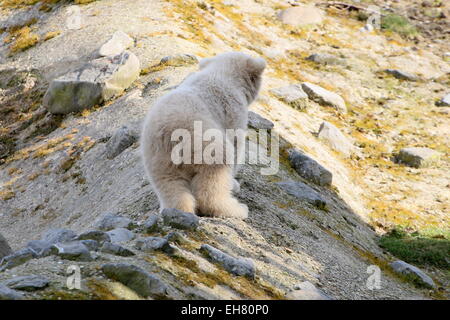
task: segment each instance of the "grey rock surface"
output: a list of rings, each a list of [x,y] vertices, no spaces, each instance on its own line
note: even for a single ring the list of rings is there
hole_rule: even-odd
[[[119,256],[126,257],[134,256],[136,254],[135,253],[128,249],[124,247],[114,243],[109,242],[105,242],[101,248],[100,251],[104,253],[107,253]]]
[[[49,281],[46,277],[38,275],[30,275],[24,276],[15,277],[9,280],[3,282],[2,284],[10,288],[15,290],[28,291],[34,291],[38,290],[43,289],[49,285]]]
[[[81,234],[75,239],[80,240],[94,240],[98,242],[98,243],[109,242],[111,241],[110,235],[105,232],[106,231],[96,230],[91,230],[93,231],[88,231]]]
[[[80,241],[71,241],[73,242],[60,243],[54,244],[52,253],[62,258],[63,259],[75,261],[92,261],[93,259],[90,253],[88,248]]]
[[[273,129],[274,125],[271,121],[265,118],[254,112],[250,111],[248,113],[248,126],[253,127],[251,128],[258,129],[269,130]]]
[[[0,259],[4,257],[5,256],[10,255],[12,252],[12,250],[7,241],[1,233],[0,234]]]
[[[109,231],[116,228],[124,228],[131,229],[133,226],[133,221],[129,218],[118,215],[119,214],[106,213],[95,223],[95,227],[100,230],[105,231]]]
[[[134,44],[134,40],[128,35],[121,30],[115,32],[109,40],[100,47],[99,51],[99,55],[104,56],[112,56],[117,55],[123,52]]]
[[[143,224],[143,228],[145,233],[152,233],[157,231],[160,229],[159,222],[159,216],[155,214],[151,214],[146,220]]]
[[[44,97],[43,102],[48,111],[54,114],[67,114],[73,112],[78,112],[92,107],[110,99],[120,94],[133,83],[132,82],[138,78],[140,71],[140,66],[138,58],[132,52],[126,51],[115,56],[101,58],[93,60],[77,70],[68,73],[52,81]]]
[[[127,229],[123,228],[117,228],[107,232],[107,233],[110,237],[112,243],[119,243],[126,242],[131,240],[135,237],[134,233]]]
[[[203,244],[200,250],[206,254],[212,261],[219,264],[226,270],[231,273],[235,275],[241,276],[245,276],[250,278],[254,278],[256,270],[255,266],[252,260],[244,258],[236,258],[225,253],[207,244]]]
[[[390,265],[394,271],[398,273],[406,276],[410,278],[415,282],[420,285],[430,288],[435,288],[437,287],[433,279],[426,274],[420,269],[412,265],[400,260],[398,260],[391,263]]]
[[[117,263],[115,264],[106,264],[102,266],[102,271],[110,279],[120,282],[134,291],[138,294],[144,297],[167,298],[168,296],[168,286],[156,276],[134,265],[122,263]]]
[[[290,149],[288,152],[289,156],[289,160],[292,166],[298,174],[307,180],[312,182],[321,186],[330,186],[332,183],[332,173],[321,165],[318,162],[302,153],[294,149]]]
[[[13,290],[2,284],[0,284],[0,300],[21,300],[25,298],[23,294],[15,290]]]
[[[106,145],[106,154],[108,159],[113,159],[138,140],[139,134],[136,132],[130,129],[126,126],[122,126],[124,127],[119,128],[108,141]]]
[[[327,205],[326,201],[320,194],[320,193],[316,191],[307,185],[301,182],[293,181],[284,181],[286,182],[281,182],[275,183],[279,186],[286,192],[291,195],[301,200],[308,202],[313,205],[320,209],[325,209]]]
[[[3,258],[0,262],[0,272],[6,270],[6,269],[10,269],[20,265],[34,258],[35,257],[35,253],[29,248],[24,248],[4,257]]]
[[[37,256],[41,257],[50,255],[51,253],[52,243],[44,240],[33,240],[28,242],[26,247],[31,249],[35,252]]]
[[[403,80],[412,81],[418,81],[419,79],[417,76],[411,73],[395,69],[387,69],[386,72],[392,75],[396,78]]]
[[[77,236],[75,232],[71,230],[65,229],[50,229],[42,236],[42,240],[51,244],[66,242],[68,242],[74,240]]]
[[[174,248],[170,245],[167,239],[158,237],[144,237],[146,238],[141,238],[137,240],[135,245],[137,249],[147,252],[156,251],[162,251],[166,253],[171,254],[174,252]]]
[[[166,208],[161,212],[163,219],[164,223],[172,227],[182,229],[196,229],[199,225],[199,219],[196,215],[191,213],[185,212],[175,209],[170,209]]]
[[[302,88],[311,100],[315,101],[320,104],[326,106],[330,106],[334,108],[343,113],[347,112],[346,104],[343,98],[339,95],[333,92],[327,90],[317,85],[307,82],[302,82]]]
[[[327,65],[343,65],[345,64],[345,60],[336,56],[330,54],[324,53],[316,53],[307,57],[307,60],[315,62],[320,64]]]

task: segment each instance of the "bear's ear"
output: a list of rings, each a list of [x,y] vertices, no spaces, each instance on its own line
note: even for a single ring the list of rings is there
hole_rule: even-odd
[[[254,58],[252,57],[247,60],[247,70],[250,74],[255,75],[259,75],[262,73],[266,66],[266,61],[262,58]]]
[[[204,58],[200,60],[199,64],[199,68],[202,69],[206,67],[211,61],[212,63],[213,58]]]

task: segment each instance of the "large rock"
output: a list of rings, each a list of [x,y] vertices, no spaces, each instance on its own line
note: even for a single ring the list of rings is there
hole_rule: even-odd
[[[24,248],[9,255],[4,257],[0,262],[0,272],[6,270],[6,269],[10,269],[20,265],[36,257],[34,251],[29,248]]]
[[[62,243],[58,243],[53,245],[53,254],[57,255],[63,259],[75,261],[92,261],[93,259],[90,253],[88,248],[80,241],[72,241],[74,242]]]
[[[305,281],[296,286],[293,291],[289,292],[285,297],[289,300],[332,300],[330,297],[320,290],[316,288],[313,284],[308,281]]]
[[[10,288],[15,290],[30,291],[34,291],[38,290],[43,289],[49,285],[49,281],[46,277],[37,275],[30,275],[28,276],[21,276],[10,279],[3,282],[3,284]]]
[[[95,227],[99,229],[99,230],[108,231],[117,228],[125,228],[129,229],[133,227],[133,221],[129,218],[118,215],[119,214],[106,213],[95,223]]]
[[[309,157],[294,149],[290,149],[288,152],[290,164],[295,170],[298,174],[307,180],[317,184],[321,186],[330,186],[332,182],[332,173],[317,162],[313,159]]]
[[[401,149],[399,153],[397,154],[395,158],[397,162],[402,163],[408,166],[415,167],[415,168],[428,167],[433,165],[439,162],[440,158],[440,153],[431,149],[422,147],[410,147]]]
[[[196,229],[199,225],[199,218],[194,214],[170,208],[162,209],[162,215],[164,223],[172,227],[182,229]]]
[[[254,112],[250,111],[248,113],[248,126],[253,127],[251,128],[258,129],[269,130],[273,129],[274,125],[271,121],[265,118]]]
[[[0,284],[0,300],[19,300],[24,299],[24,295],[21,293],[17,291],[13,290],[2,284]]]
[[[11,254],[12,252],[12,250],[7,241],[2,235],[0,232],[0,259],[6,256]]]
[[[99,50],[99,55],[104,56],[114,56],[119,54],[123,52],[134,44],[134,40],[132,38],[122,31],[116,31],[110,39],[104,44],[103,44]]]
[[[127,229],[123,228],[117,228],[107,232],[110,238],[112,243],[119,243],[126,242],[131,240],[135,237],[134,233]]]
[[[320,194],[316,191],[307,185],[301,182],[291,181],[284,181],[286,182],[281,182],[275,183],[280,187],[289,194],[299,199],[310,203],[320,209],[326,209],[326,202]]]
[[[66,114],[72,112],[77,112],[92,107],[110,99],[115,96],[120,94],[131,85],[133,81],[137,79],[140,73],[140,64],[138,59],[132,52],[126,51],[118,55],[109,57],[105,57],[93,60],[77,70],[68,73],[52,81],[44,97],[43,103],[50,112],[54,114]]]
[[[122,126],[124,127],[119,128],[108,141],[106,145],[106,155],[108,159],[113,159],[138,140],[139,134],[133,130],[130,129],[126,126]]]
[[[99,243],[110,242],[111,240],[110,236],[105,231],[97,230],[91,230],[93,231],[88,231],[81,234],[77,237],[77,240],[94,240],[98,242]]]
[[[324,141],[334,150],[340,153],[346,157],[350,157],[350,156],[354,151],[354,147],[352,143],[347,139],[337,127],[328,122],[324,121],[320,126],[318,134],[318,138]]]
[[[167,298],[168,294],[168,286],[156,276],[136,266],[122,263],[118,263],[116,264],[106,264],[102,266],[103,273],[109,278],[123,284],[133,290],[138,294],[144,297],[152,296],[158,298]]]
[[[427,275],[421,270],[418,268],[403,261],[399,260],[391,263],[390,265],[394,271],[407,277],[419,285],[424,286],[430,288],[436,288],[436,285],[432,279],[432,278]]]
[[[245,276],[250,278],[254,278],[255,274],[255,267],[253,261],[249,259],[243,258],[236,258],[225,253],[207,244],[203,244],[200,250],[204,253],[214,262],[220,265],[226,270],[231,273],[235,275],[241,276]]]
[[[159,216],[155,214],[151,214],[143,224],[143,231],[146,233],[152,233],[157,231],[160,229],[159,224]]]
[[[51,249],[53,244],[47,241],[43,240],[33,240],[28,242],[26,247],[32,249],[38,257],[44,257],[50,255],[51,255]]]
[[[283,23],[292,25],[297,26],[301,26],[314,24],[318,24],[322,23],[323,19],[323,12],[319,9],[312,6],[299,6],[293,7],[280,11],[278,15],[278,19]]]
[[[302,88],[311,100],[315,101],[320,104],[326,106],[330,106],[334,108],[343,113],[347,113],[347,108],[345,102],[342,97],[335,93],[327,90],[321,87],[311,83],[307,82],[302,82]]]
[[[291,85],[273,89],[269,91],[279,99],[289,105],[295,108],[302,110],[306,108],[307,104],[308,96],[303,90],[300,85],[295,84],[291,84]]]
[[[124,257],[134,256],[136,254],[135,253],[128,249],[117,244],[109,242],[105,242],[101,248],[100,251],[102,252]]]

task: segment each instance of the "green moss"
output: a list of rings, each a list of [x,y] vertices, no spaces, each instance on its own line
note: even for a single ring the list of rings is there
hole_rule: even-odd
[[[380,246],[387,250],[400,259],[407,262],[423,266],[432,266],[446,270],[450,269],[450,229],[430,229],[433,231],[426,231],[409,233],[399,226],[386,234],[380,239]]]
[[[381,19],[381,28],[385,30],[397,33],[402,36],[408,38],[416,36],[418,32],[415,26],[411,24],[409,20],[405,17],[399,15],[393,14],[389,14]]]

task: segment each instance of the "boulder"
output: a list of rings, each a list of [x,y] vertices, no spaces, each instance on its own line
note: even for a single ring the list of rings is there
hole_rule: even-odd
[[[140,66],[138,58],[132,52],[126,51],[115,56],[104,57],[93,60],[82,67],[53,80],[50,85],[44,97],[43,102],[48,111],[54,114],[67,114],[71,112],[78,112],[92,107],[110,99],[120,94],[131,85],[133,81],[137,79],[140,73]]]
[[[317,53],[311,55],[306,58],[307,60],[312,61],[319,64],[328,65],[345,65],[345,60],[343,59],[330,54],[324,53]]]
[[[119,243],[126,242],[131,240],[135,237],[134,233],[127,229],[123,228],[117,228],[107,232],[110,238],[112,243]]]
[[[133,130],[129,129],[127,126],[123,126],[116,131],[106,144],[106,155],[108,159],[113,159],[138,140],[139,134]]]
[[[398,79],[410,81],[418,81],[419,79],[417,76],[411,73],[395,69],[387,69],[386,72],[391,75]]]
[[[159,224],[159,216],[155,214],[151,214],[143,224],[144,232],[147,233],[152,233],[157,231],[160,229]]]
[[[298,151],[294,149],[290,149],[288,152],[290,164],[295,170],[298,174],[307,180],[312,182],[321,186],[330,186],[332,182],[332,173],[317,162],[313,159]]]
[[[42,241],[52,244],[65,242],[69,242],[73,240],[77,237],[76,233],[71,230],[65,229],[60,229],[54,228],[56,229],[51,229],[47,230],[45,234],[42,237]]]
[[[0,272],[6,270],[6,269],[10,269],[20,265],[36,257],[34,251],[29,248],[24,248],[9,255],[4,257],[3,258],[0,262]]]
[[[248,126],[257,129],[269,130],[273,129],[274,125],[271,121],[265,118],[254,112],[250,111],[248,113]]]
[[[182,229],[194,229],[198,228],[199,224],[199,218],[194,214],[186,212],[171,208],[167,208],[162,210],[162,214],[163,220],[165,224],[175,228]]]
[[[302,110],[307,107],[308,96],[303,90],[301,86],[296,84],[292,84],[290,85],[269,90],[274,95],[279,99],[289,105],[295,108]]]
[[[117,228],[124,228],[131,229],[133,226],[133,221],[129,218],[118,215],[119,214],[106,213],[95,223],[95,227],[100,230],[104,231],[108,231]]]
[[[352,143],[345,137],[337,127],[328,122],[324,121],[320,126],[318,134],[318,138],[324,141],[334,150],[340,153],[346,157],[350,157],[354,151],[354,147]]]
[[[307,82],[302,82],[302,88],[309,98],[314,101],[322,105],[332,107],[343,113],[347,113],[347,108],[345,102],[341,96],[333,92],[327,90],[321,87],[311,83]]]
[[[0,284],[0,300],[20,300],[24,299],[24,295],[21,293],[17,291],[13,290],[2,284]]]
[[[11,254],[12,252],[12,250],[7,241],[2,235],[0,232],[0,259],[6,256]]]
[[[81,234],[77,237],[77,240],[94,240],[98,242],[99,243],[109,242],[111,241],[110,237],[105,231],[97,230],[91,230],[93,231],[88,231]]]
[[[74,242],[60,243],[54,244],[52,248],[52,253],[62,258],[63,259],[75,261],[92,261],[93,259],[90,253],[88,248],[80,241],[72,241]]]
[[[174,248],[170,245],[167,239],[158,237],[146,237],[137,240],[135,245],[137,249],[147,252],[156,251],[162,251],[166,253],[171,254],[174,252]]]
[[[28,276],[21,276],[10,279],[3,282],[3,284],[10,288],[15,290],[28,291],[34,291],[38,290],[43,289],[48,286],[49,280],[45,277],[38,275],[30,275]]]
[[[433,289],[437,287],[431,277],[430,277],[418,268],[403,261],[398,260],[391,263],[390,265],[395,272],[403,275],[409,278],[420,286],[424,286],[429,288],[433,288]]]
[[[122,263],[117,263],[115,264],[106,264],[102,266],[103,273],[109,278],[123,284],[133,290],[138,294],[144,297],[152,296],[156,298],[168,298],[168,286],[156,276],[134,265]]]
[[[119,30],[115,32],[111,38],[104,44],[103,44],[99,50],[99,56],[114,56],[119,54],[123,52],[134,44],[134,40],[124,32]]]
[[[102,252],[124,257],[134,256],[136,254],[135,253],[128,249],[117,244],[109,242],[105,242],[101,248],[100,251]]]
[[[439,162],[441,154],[434,150],[428,148],[420,147],[410,147],[401,149],[395,157],[396,161],[405,165],[417,168],[428,167],[436,164]]]
[[[320,194],[320,193],[316,191],[307,185],[301,182],[293,181],[284,181],[286,182],[281,182],[275,183],[279,186],[286,192],[291,195],[299,199],[307,202],[311,204],[320,209],[325,209],[327,205],[326,202]]]

